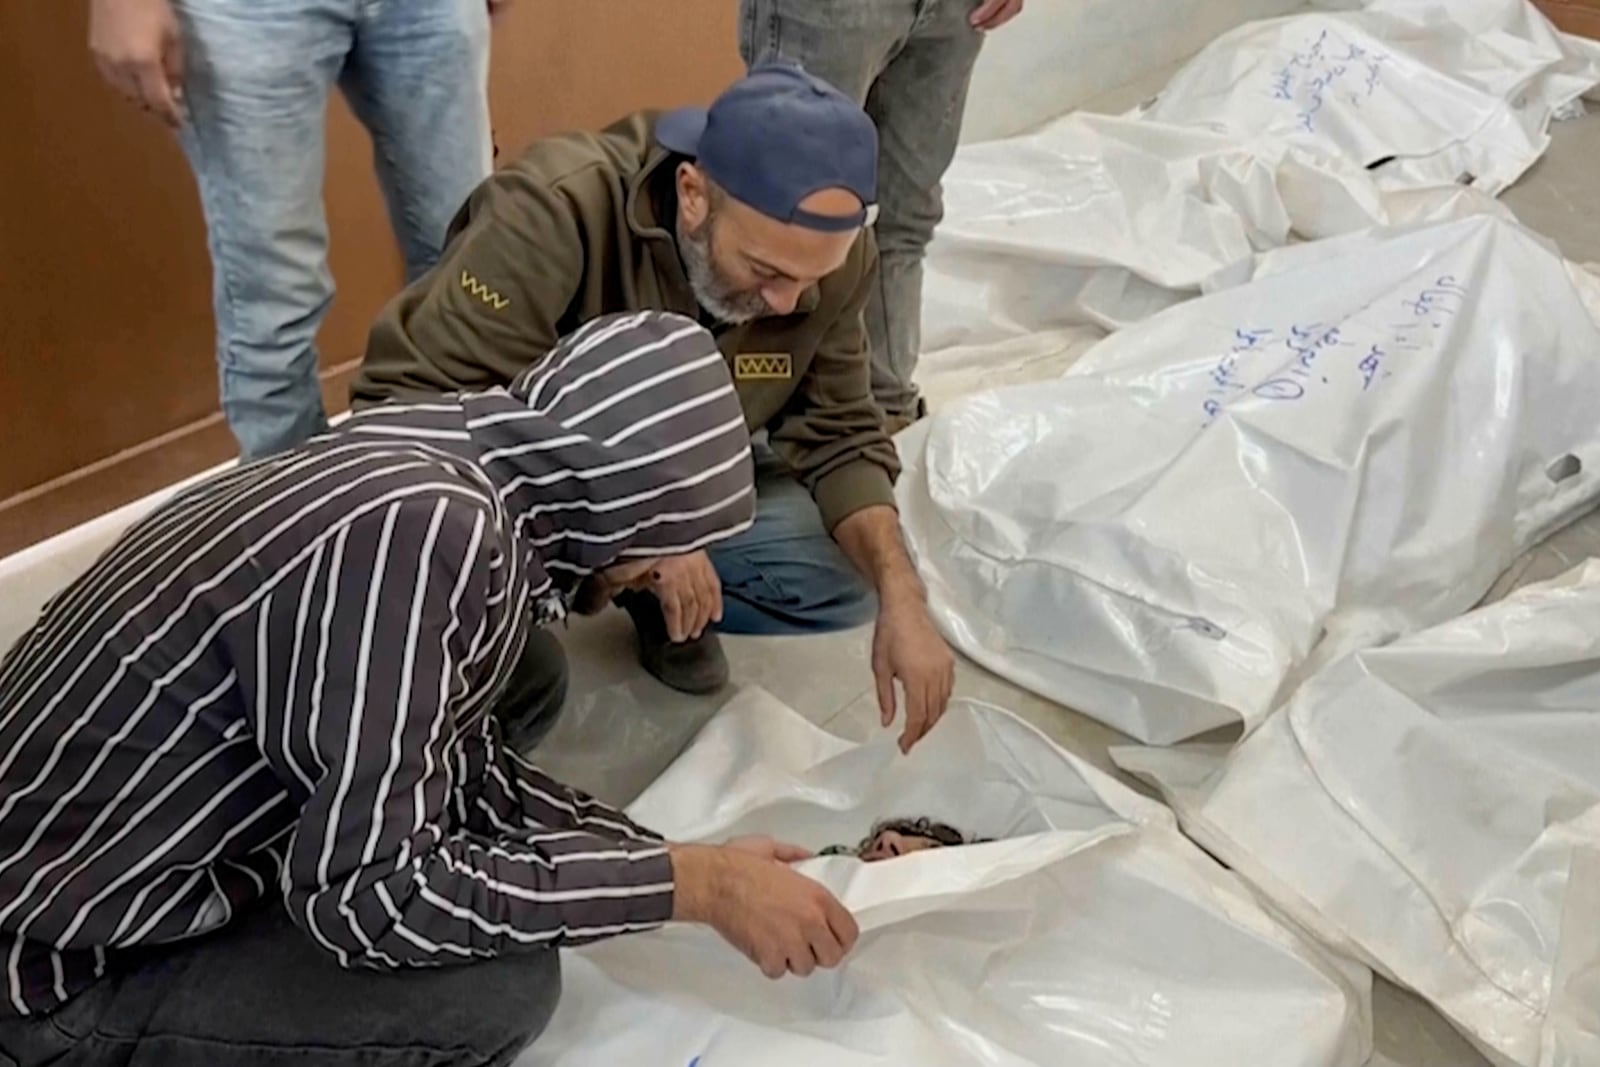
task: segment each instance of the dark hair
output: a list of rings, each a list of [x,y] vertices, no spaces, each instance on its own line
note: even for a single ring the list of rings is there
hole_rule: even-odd
[[[914,818],[894,818],[882,820],[874,825],[868,835],[857,848],[860,853],[866,851],[882,832],[893,832],[906,836],[921,837],[935,842],[943,848],[978,842],[976,838],[970,839],[960,831],[949,825],[924,817]]]

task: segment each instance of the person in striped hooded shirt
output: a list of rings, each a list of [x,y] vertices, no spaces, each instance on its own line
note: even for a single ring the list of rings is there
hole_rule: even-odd
[[[545,776],[504,740],[532,744],[559,707],[538,627],[647,580],[656,560],[701,549],[749,527],[755,510],[749,436],[726,366],[710,335],[690,319],[651,310],[593,320],[506,388],[374,408],[292,452],[230,470],[179,494],[135,526],[55,600],[0,664],[0,1051],[18,1064],[507,1064],[545,1024],[560,992],[557,948],[679,921],[707,922],[773,976],[837,964],[857,935],[852,918],[824,888],[787,868],[800,851],[759,838],[716,847],[671,845],[616,811]]]

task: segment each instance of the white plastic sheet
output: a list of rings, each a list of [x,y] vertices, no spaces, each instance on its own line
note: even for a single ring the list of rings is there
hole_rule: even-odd
[[[1304,7],[1304,0],[1027,0],[1027,23],[988,37],[979,56],[968,91],[961,132],[963,142],[987,141],[1023,133],[1126,82],[1144,70],[1166,67],[1192,55],[1216,37],[1245,21],[1282,15]]]
[[[1478,194],[1498,195],[1546,150],[1551,117],[1600,81],[1600,46],[1560,35],[1526,0],[1381,0],[1360,12],[1306,14],[1247,25],[1219,39],[1183,68],[1146,112],[1118,118],[1072,113],[1027,136],[963,147],[945,177],[946,218],[929,252],[924,290],[923,349],[930,367],[943,349],[996,342],[1035,331],[1082,324],[1118,329],[1192,296],[1219,274],[1247,264],[1252,253],[1299,238],[1316,239],[1435,216],[1465,176]]]
[[[829,885],[855,914],[865,933],[841,970],[772,983],[706,929],[678,928],[605,942],[564,956],[564,996],[550,1027],[518,1067],[642,1064],[790,1067],[914,1064],[923,1067],[1095,1064],[1101,1067],[1357,1066],[1370,1054],[1369,974],[1337,963],[1266,915],[1240,883],[1178,834],[1169,812],[1071,756],[1009,713],[959,700],[909,758],[900,756],[889,736],[859,747],[831,736],[758,691],[746,691],[714,719],[678,761],[629,811],[676,839],[703,840],[759,831],[814,847],[857,840],[881,816],[926,814],[1002,840],[865,865],[844,857],[809,861],[800,869]]]
[[[919,363],[917,377],[920,390],[930,410],[937,411],[966,396],[988,389],[1060,378],[1080,358],[1107,335],[1105,331],[1090,325],[1025,334],[1005,341],[944,349]]]
[[[1495,603],[1522,586],[1555,578],[1588,560],[1600,558],[1600,511],[1591,510],[1588,514],[1540,543],[1513,563],[1497,580],[1483,599],[1482,604]]]
[[[907,469],[898,489],[904,526],[927,583],[935,619],[960,648],[1004,677],[1151,743],[1168,743],[1241,720],[1253,727],[1285,696],[1316,648],[1323,658],[1419,629],[1469,609],[1519,554],[1584,511],[1600,493],[1600,336],[1561,260],[1542,239],[1498,218],[1475,219],[1280,251],[1264,258],[1255,281],[1177,307],[1101,342],[1058,381],[968,397],[901,438]]]
[[[1394,188],[1449,184],[1465,177],[1492,195],[1509,186],[1545,151],[1552,114],[1600,82],[1600,51],[1574,38],[1565,38],[1526,0],[1377,0],[1362,11],[1308,14],[1248,24],[1216,40],[1176,75],[1146,117],[1175,125],[1198,126],[1240,138],[1268,136],[1373,169],[1379,183]]]
[[[1054,326],[1087,322],[1115,329],[1192,296],[1209,277],[1287,241],[1298,204],[1312,227],[1317,218],[1340,218],[1343,230],[1382,219],[1379,193],[1364,172],[1329,159],[1314,166],[1307,155],[1269,138],[1253,143],[1235,136],[1147,121],[1075,113],[1029,136],[963,148],[944,181],[946,217],[929,255],[924,303],[924,347],[929,350],[1002,338]]]
[[[1118,761],[1161,782],[1191,835],[1256,884],[1296,921],[1423,994],[1471,1038],[1504,1061],[1532,1067],[1591,1067],[1600,1061],[1600,560],[1426,632],[1342,659],[1306,682],[1285,708],[1234,752],[1220,772],[1204,752],[1117,750]]]

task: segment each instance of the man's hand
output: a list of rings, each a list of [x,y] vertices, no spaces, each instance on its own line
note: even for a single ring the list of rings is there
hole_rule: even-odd
[[[997,29],[1013,19],[1022,11],[1024,0],[985,0],[971,15],[971,23],[973,27],[982,31],[989,31]]]
[[[789,864],[812,858],[812,852],[797,846],[777,841],[770,837],[762,835],[752,835],[731,839],[726,842],[724,847],[740,851],[763,858]]]
[[[89,47],[103,78],[127,99],[152,113],[174,129],[183,124],[183,59],[180,29],[169,0],[91,0]]]
[[[872,648],[872,664],[883,727],[891,726],[895,712],[895,680],[899,681],[905,704],[905,721],[900,740],[901,752],[907,752],[932,729],[946,709],[954,686],[954,656],[928,617],[924,600],[919,596],[880,596],[880,607]]]
[[[706,923],[758,965],[767,977],[776,979],[788,972],[805,977],[818,967],[835,968],[855,944],[860,932],[853,917],[824,886],[791,870],[785,862],[729,847],[673,846],[670,851],[675,883],[673,918],[678,921]]]
[[[954,657],[928,617],[924,591],[900,534],[898,514],[893,507],[880,505],[863,508],[840,522],[834,530],[835,540],[860,571],[871,579],[878,596],[879,610],[873,644],[872,663],[883,727],[891,726],[895,711],[895,683],[898,679],[905,698],[906,721],[899,745],[907,753],[937,722],[944,712],[954,685]]]
[[[702,551],[691,554],[665,558],[659,561],[651,572],[648,588],[660,601],[670,640],[679,643],[699,638],[710,623],[721,621],[723,614],[720,580],[706,553]]]

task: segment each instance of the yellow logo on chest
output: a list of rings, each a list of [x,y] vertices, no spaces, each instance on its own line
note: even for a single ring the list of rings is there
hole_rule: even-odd
[[[510,301],[479,281],[474,275],[463,268],[460,275],[460,284],[463,289],[482,302],[497,311],[503,310],[510,305]]]
[[[752,353],[736,355],[734,361],[734,376],[737,381],[789,380],[792,376],[792,359],[789,353]]]

